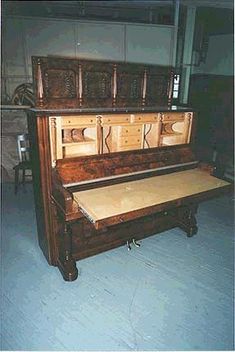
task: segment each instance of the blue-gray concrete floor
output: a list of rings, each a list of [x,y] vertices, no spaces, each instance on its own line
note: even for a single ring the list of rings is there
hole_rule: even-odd
[[[129,252],[123,247],[77,262],[80,273],[78,280],[71,283],[64,282],[57,268],[48,265],[37,243],[36,226],[32,190],[30,184],[25,194],[21,191],[15,197],[12,185],[4,185],[2,195],[2,286],[3,290],[2,303],[2,325],[1,329],[3,350],[162,350],[233,350],[233,213],[234,205],[231,196],[225,196],[200,204],[198,215],[199,233],[192,238],[187,238],[183,232],[177,228],[143,240],[140,248],[134,248]]]

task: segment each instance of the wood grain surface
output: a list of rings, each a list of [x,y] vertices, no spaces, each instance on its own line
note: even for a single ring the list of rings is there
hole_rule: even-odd
[[[162,204],[167,202],[218,188],[222,188],[230,184],[225,181],[221,180],[209,175],[205,171],[197,169],[193,169],[166,175],[156,176],[141,180],[108,186],[74,193],[73,195],[78,204],[93,220],[95,222],[103,219],[112,217],[132,211],[145,208],[159,204]]]

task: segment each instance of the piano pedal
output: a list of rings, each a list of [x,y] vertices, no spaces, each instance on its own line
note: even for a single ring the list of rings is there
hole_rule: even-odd
[[[132,250],[131,249],[131,246],[128,240],[126,243],[128,251]]]
[[[133,238],[132,243],[133,241],[133,243],[136,247],[140,247],[142,245],[139,243]]]

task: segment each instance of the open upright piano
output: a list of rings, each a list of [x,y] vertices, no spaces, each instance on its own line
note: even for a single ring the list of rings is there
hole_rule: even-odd
[[[196,213],[199,202],[227,191],[230,187],[229,183],[213,176],[213,166],[200,164],[194,153],[195,115],[191,108],[171,106],[174,73],[171,67],[73,59],[53,57],[32,57],[32,63],[36,106],[27,113],[32,155],[34,192],[39,244],[50,265],[58,266],[65,280],[72,281],[79,276],[75,261],[126,244],[130,247],[131,242],[138,246],[138,240],[174,227],[179,227],[190,237],[197,233]]]

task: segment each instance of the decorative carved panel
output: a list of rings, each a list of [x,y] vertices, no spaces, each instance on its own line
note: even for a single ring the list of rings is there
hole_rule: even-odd
[[[112,83],[113,69],[113,65],[109,63],[97,62],[85,61],[81,61],[82,73],[82,107],[101,107],[112,106]]]
[[[32,57],[33,69],[34,90],[36,99],[36,107],[56,109],[73,108],[79,108],[142,107],[146,106],[151,107],[167,105],[171,104],[172,76],[172,72],[170,67],[137,64],[108,62],[102,61],[81,60],[55,57]]]
[[[44,75],[44,81],[45,93],[46,97],[51,98],[76,98],[76,74],[73,70],[59,69],[51,69],[46,71]]]
[[[103,72],[98,72],[92,71],[94,72],[85,72],[83,78],[84,96],[87,98],[93,99],[98,98],[103,99],[110,98],[111,96],[111,76],[109,73]]]
[[[144,68],[142,65],[130,64],[118,64],[117,67],[117,89],[116,106],[141,106],[142,98],[143,83],[144,73]]]
[[[34,89],[36,101],[36,105],[45,108],[75,108],[79,106],[79,75],[78,60],[53,57],[32,57],[33,75]]]
[[[125,73],[120,73],[118,79],[118,94],[121,99],[125,99],[128,95],[132,100],[138,100],[141,96],[141,92],[140,77],[137,75]]]
[[[169,92],[171,80],[171,71],[169,68],[165,67],[160,68],[158,67],[152,67],[148,70],[147,75],[146,100],[146,105],[150,106],[163,105],[167,105],[169,102]]]

